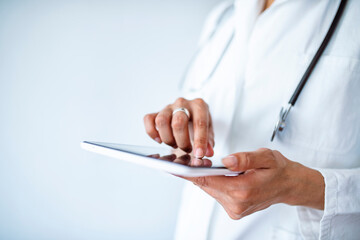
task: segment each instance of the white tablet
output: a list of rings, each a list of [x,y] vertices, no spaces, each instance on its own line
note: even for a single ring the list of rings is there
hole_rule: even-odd
[[[85,141],[81,143],[82,148],[97,153],[129,162],[164,171],[175,175],[191,177],[208,176],[220,175],[231,176],[236,176],[241,173],[231,171],[222,166],[200,167],[195,167],[189,165],[193,157],[182,151],[175,151],[170,148],[165,148],[147,147],[130,145]]]

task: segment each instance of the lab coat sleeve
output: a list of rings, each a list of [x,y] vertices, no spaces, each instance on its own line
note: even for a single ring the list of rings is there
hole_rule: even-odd
[[[323,175],[325,182],[325,202],[324,211],[303,207],[298,207],[298,213],[300,220],[300,228],[305,239],[318,239],[322,240],[335,239],[360,239],[360,169],[316,169]]]

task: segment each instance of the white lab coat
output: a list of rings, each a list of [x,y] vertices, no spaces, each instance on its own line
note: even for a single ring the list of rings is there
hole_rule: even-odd
[[[215,35],[195,60],[186,81],[184,96],[188,98],[202,98],[209,104],[215,127],[215,160],[230,153],[251,150],[263,147],[279,150],[288,158],[320,171],[325,180],[325,211],[279,204],[239,220],[231,220],[215,200],[190,183],[185,186],[176,232],[176,239],[346,239],[360,239],[360,27],[360,0],[349,0],[343,16],[333,37],[288,118],[285,130],[271,143],[270,138],[281,107],[286,105],[305,70],[325,35],[341,0],[276,0],[274,4],[263,13],[259,15],[263,2],[255,0],[237,0],[234,5],[234,11],[228,15]],[[224,3],[213,11],[205,25],[205,29],[200,40],[200,44],[206,41],[220,15],[231,3]],[[221,53],[234,29],[235,36],[220,64],[210,79],[204,81]]]

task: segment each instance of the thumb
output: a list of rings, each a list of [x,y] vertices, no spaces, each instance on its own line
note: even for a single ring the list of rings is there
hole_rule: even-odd
[[[225,167],[226,167],[232,171],[244,171],[252,169],[269,168],[271,167],[271,163],[274,159],[273,160],[273,155],[271,150],[265,151],[261,151],[257,150],[259,151],[249,152],[243,152],[232,154],[222,159],[222,161]]]

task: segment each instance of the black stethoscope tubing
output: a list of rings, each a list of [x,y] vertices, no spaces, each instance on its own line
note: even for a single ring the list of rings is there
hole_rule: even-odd
[[[281,131],[286,127],[285,122],[291,109],[295,104],[303,89],[315,67],[327,46],[333,34],[344,11],[347,1],[348,0],[341,0],[339,6],[331,24],[321,44],[310,63],[302,77],[298,85],[288,103],[288,105],[286,108],[282,107],[279,115],[279,119],[274,128],[273,133],[271,137],[271,141],[273,141],[277,133]]]
[[[336,28],[344,10],[347,0],[342,0],[339,6],[335,16],[331,25],[327,33],[320,46],[309,65],[301,79],[289,102],[292,106],[294,106],[296,102],[306,83],[314,69],[320,58],[328,44]]]

